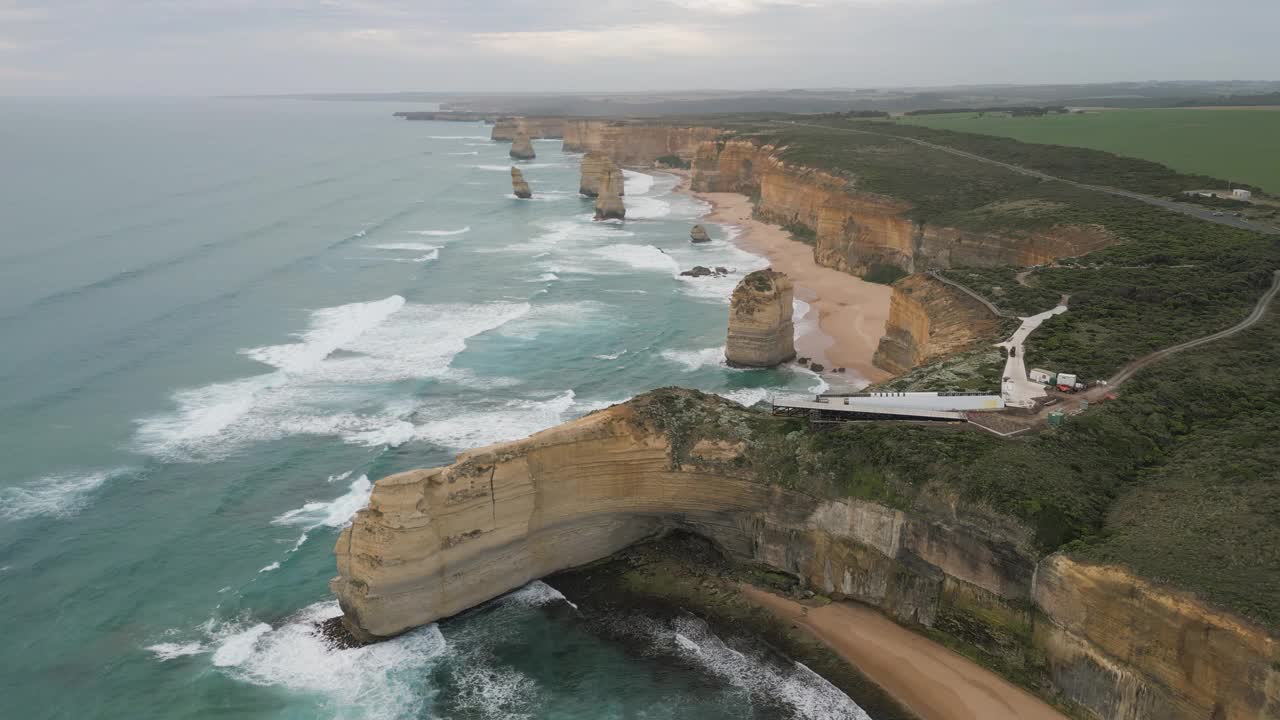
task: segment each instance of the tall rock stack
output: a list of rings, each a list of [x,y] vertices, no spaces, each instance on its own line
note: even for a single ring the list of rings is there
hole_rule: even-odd
[[[739,283],[732,294],[725,356],[728,364],[735,367],[773,367],[794,358],[793,285],[785,274],[768,269],[749,273]]]
[[[511,176],[513,192],[516,197],[522,199],[527,199],[532,197],[532,193],[530,187],[523,177],[521,169],[512,166],[511,171]]]
[[[527,132],[521,130],[516,136],[509,154],[512,158],[528,160],[536,157],[531,141]]]
[[[625,219],[625,207],[621,198],[621,192],[623,188],[623,178],[621,170],[611,164],[609,172],[605,175],[595,202],[595,220]]]
[[[601,151],[589,151],[583,158],[581,163],[580,194],[589,197],[598,197],[600,187],[606,177],[615,170],[615,165],[608,155]],[[620,196],[625,195],[624,189],[620,185],[617,192]]]
[[[703,243],[710,242],[711,239],[704,226],[700,224],[697,224],[692,227],[690,234],[691,243]]]

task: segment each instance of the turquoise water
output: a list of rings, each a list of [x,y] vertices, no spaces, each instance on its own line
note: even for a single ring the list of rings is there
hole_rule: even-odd
[[[0,105],[0,218],[0,612],[3,715],[26,718],[140,717],[703,718],[858,716],[853,702],[800,666],[726,644],[694,619],[587,618],[541,582],[463,616],[377,646],[352,650],[329,649],[313,634],[311,622],[338,613],[327,589],[335,534],[367,498],[371,480],[403,469],[447,463],[461,449],[524,435],[659,386],[679,383],[753,403],[775,390],[807,391],[819,382],[805,371],[735,371],[720,364],[728,295],[741,273],[765,264],[726,241],[734,229],[712,226],[713,244],[691,246],[687,229],[706,209],[672,190],[675,177],[627,173],[627,223],[592,223],[589,203],[577,196],[577,159],[552,142],[536,142],[537,160],[522,165],[537,197],[528,203],[510,197],[507,146],[490,143],[484,125],[399,122],[386,105],[273,101],[2,101]],[[695,264],[728,266],[735,277],[692,280],[675,274]]]

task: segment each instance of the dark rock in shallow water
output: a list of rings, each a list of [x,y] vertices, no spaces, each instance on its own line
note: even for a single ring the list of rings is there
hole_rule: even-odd
[[[802,366],[808,366],[810,362],[810,358],[806,357],[800,357],[797,359],[797,363]]]
[[[809,366],[810,369],[815,372],[823,372],[826,367],[818,363],[811,363]]]
[[[338,649],[349,649],[363,646],[347,629],[343,623],[343,616],[337,616],[315,624],[320,635],[331,648]]]
[[[711,240],[704,226],[699,224],[693,226],[690,234],[691,242],[696,243],[703,243],[708,242]]]
[[[681,272],[679,275],[693,277],[704,277],[713,275],[713,271],[709,268],[704,266],[695,266],[694,268]]]

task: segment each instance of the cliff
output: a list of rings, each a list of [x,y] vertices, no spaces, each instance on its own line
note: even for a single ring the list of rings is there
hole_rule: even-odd
[[[742,140],[701,143],[694,152],[692,190],[708,192],[739,192],[756,197],[756,213],[761,219],[786,226],[802,226],[813,233],[815,244],[814,256],[817,263],[863,277],[879,266],[892,266],[908,273],[957,266],[1035,265],[1084,254],[1116,242],[1103,228],[1087,225],[1062,225],[1039,231],[977,232],[917,222],[908,217],[913,205],[895,198],[858,190],[856,181],[816,170],[788,165],[779,158],[779,149]]]
[[[509,151],[509,155],[513,158],[526,160],[535,158],[536,154],[534,150],[529,136],[521,130],[516,136]]]
[[[724,131],[706,127],[681,127],[616,121],[586,120],[565,120],[563,149],[567,151],[578,152],[600,151],[622,166],[651,166],[660,158],[678,157],[683,161],[690,161],[700,144],[720,137]]]
[[[558,139],[564,137],[565,119],[553,117],[500,117],[495,120],[491,136],[492,140],[502,142],[513,142],[522,131],[532,139]]]
[[[766,481],[773,458],[760,450],[763,417],[718,398],[668,388],[520,440],[464,453],[449,467],[400,473],[376,482],[368,507],[359,512],[335,545],[339,574],[332,582],[350,631],[363,641],[389,637],[462,611],[542,576],[604,557],[640,539],[674,528],[706,536],[735,561],[774,568],[831,597],[854,599],[880,608],[901,622],[927,627],[981,651],[997,653],[1024,674],[1045,678],[1041,693],[1078,704],[1100,718],[1130,720],[1211,718],[1260,720],[1280,713],[1280,649],[1275,638],[1228,615],[1109,567],[1081,563],[1059,555],[1038,558],[1026,529],[1007,519],[971,508],[938,490],[906,511],[855,498],[832,499]]]
[[[516,167],[511,167],[511,176],[513,193],[517,198],[524,199],[532,198],[532,192],[520,169]]]
[[[624,179],[620,169],[610,164],[608,170],[603,176],[596,199],[594,216],[596,220],[619,219],[625,219],[625,207],[621,197],[624,185]]]
[[[876,366],[895,374],[901,374],[930,360],[957,353],[980,341],[989,340],[1000,329],[1000,319],[978,301],[955,288],[926,275],[913,275],[895,282],[890,302],[889,319],[873,359]]]
[[[616,171],[615,165],[606,153],[599,151],[589,151],[582,159],[580,165],[580,194],[589,197],[595,197],[599,194],[600,188],[610,174]],[[618,192],[620,196],[625,195],[624,186],[618,186]]]
[[[786,275],[772,270],[758,270],[747,275],[737,284],[731,298],[725,356],[729,365],[737,367],[773,367],[795,358],[793,314],[793,284]]]

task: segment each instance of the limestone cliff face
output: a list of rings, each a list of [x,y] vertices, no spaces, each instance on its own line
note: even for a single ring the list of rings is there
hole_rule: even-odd
[[[1087,253],[1115,242],[1102,228],[1087,226],[1064,226],[1036,232],[1013,234],[977,233],[913,222],[908,215],[913,205],[899,199],[859,190],[855,181],[820,171],[788,165],[780,160],[775,148],[742,140],[705,142],[694,150],[692,187],[695,191],[744,193],[756,197],[756,213],[761,219],[783,225],[802,225],[815,235],[815,259],[819,264],[863,276],[879,265],[894,266],[908,273],[955,266],[1033,265]]]
[[[594,216],[596,220],[619,219],[625,219],[625,207],[621,197],[624,184],[624,180],[621,170],[611,164],[603,178],[596,199]]]
[[[700,143],[720,137],[724,131],[705,127],[679,127],[615,121],[587,120],[567,120],[564,131],[564,150],[576,152],[602,151],[620,166],[651,165],[660,157],[677,157],[687,161],[692,159]]]
[[[522,131],[516,135],[509,153],[512,158],[519,159],[534,159],[536,155],[529,136]]]
[[[970,628],[968,639],[980,647],[1001,635],[1016,635],[1026,662],[1045,667],[1052,686],[1041,690],[1075,702],[1101,720],[1257,720],[1280,717],[1280,645],[1277,638],[1182,595],[1163,590],[1115,568],[1086,564],[1057,555],[1041,559],[1032,547],[1028,531],[1010,520],[969,509],[945,495],[925,499],[909,512],[857,499],[827,500],[764,482],[753,468],[745,439],[725,430],[743,424],[746,411],[726,401],[686,391],[664,389],[520,440],[464,453],[449,467],[400,473],[377,481],[369,504],[341,534],[335,547],[339,574],[332,582],[352,634],[366,640],[388,637],[460,612],[553,572],[604,557],[638,540],[674,527],[707,536],[736,561],[761,564],[791,574],[824,595],[870,603],[903,621],[954,633],[956,628]],[[679,413],[696,407],[714,426],[684,424]]]
[[[617,169],[607,154],[601,151],[590,151],[582,158],[580,166],[580,194],[589,197],[595,197],[599,195],[600,187],[608,176]],[[619,195],[625,195],[624,186],[618,186]]]
[[[771,270],[760,270],[748,274],[738,283],[731,297],[725,357],[729,365],[740,367],[773,367],[795,358],[793,314],[793,284],[785,274]]]
[[[515,167],[511,167],[511,174],[513,193],[517,198],[524,199],[532,198],[532,192],[520,169]]]
[[[895,374],[901,374],[930,360],[959,352],[996,334],[999,328],[999,320],[983,305],[964,293],[929,276],[913,275],[894,283],[885,335],[881,339],[873,359],[876,366]]]
[[[536,139],[558,139],[564,137],[566,119],[551,117],[501,117],[496,119],[491,134],[491,140],[505,142],[513,142],[519,133],[523,132],[531,138]]]

